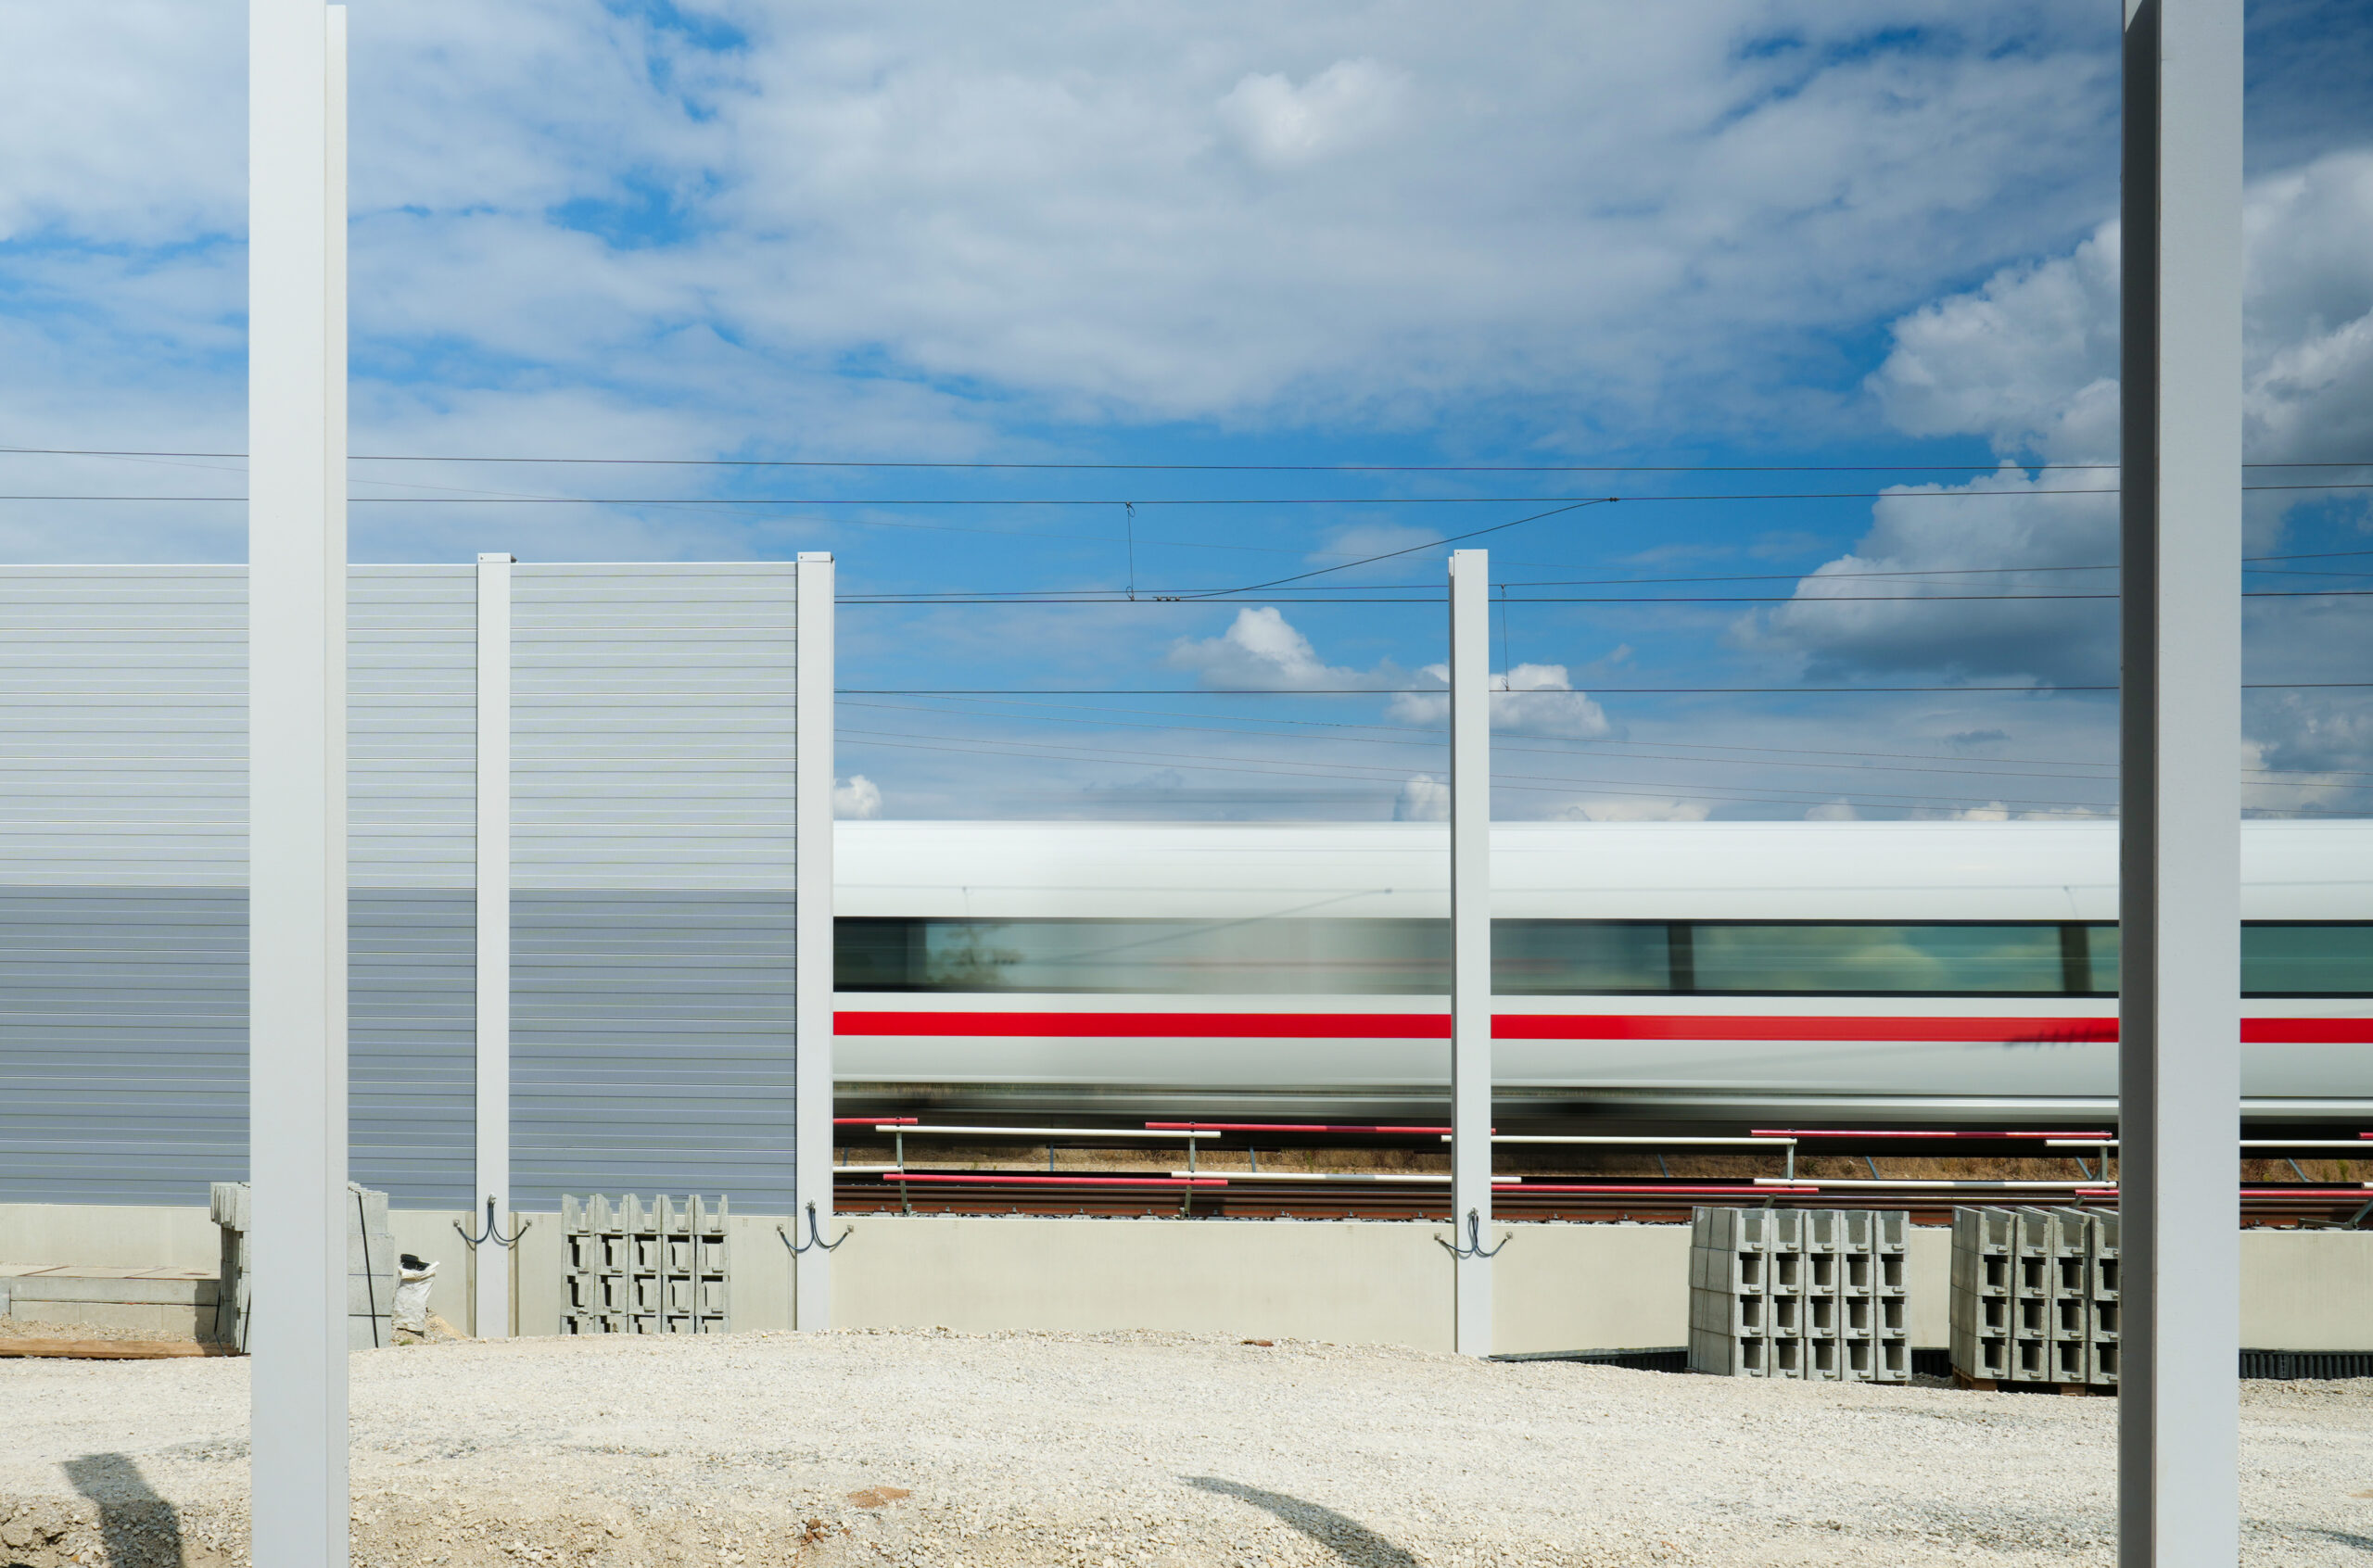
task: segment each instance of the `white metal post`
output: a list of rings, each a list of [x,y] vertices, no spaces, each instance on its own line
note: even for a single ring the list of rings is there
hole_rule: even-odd
[[[833,990],[834,594],[836,563],[830,553],[802,553],[796,558],[795,696],[794,1173],[795,1215],[787,1229],[802,1247],[793,1265],[793,1324],[799,1330],[825,1330],[831,1324],[830,1249],[832,1234]]]
[[[251,1560],[256,1568],[316,1568],[348,1562],[348,1013],[346,587],[345,10],[311,0],[250,0],[249,630],[249,1129],[252,1191]]]
[[[1451,879],[1453,939],[1452,1051],[1452,1216],[1453,1224],[1454,1348],[1458,1354],[1489,1357],[1492,1343],[1491,1137],[1492,1110],[1489,598],[1488,550],[1453,551],[1450,563]]]
[[[476,1060],[475,1188],[469,1228],[492,1233],[476,1246],[472,1331],[481,1338],[509,1337],[511,1322],[510,1271],[507,1250],[497,1239],[514,1233],[510,1208],[511,1129],[511,810],[513,555],[487,552],[477,557],[476,594]]]
[[[2120,1560],[2125,1568],[2230,1565],[2238,1555],[2238,1202],[2233,1158],[2240,1101],[2239,1048],[2242,68],[2242,0],[2128,0],[2126,7],[2122,251],[2121,1175],[2124,1326],[2120,1420]]]

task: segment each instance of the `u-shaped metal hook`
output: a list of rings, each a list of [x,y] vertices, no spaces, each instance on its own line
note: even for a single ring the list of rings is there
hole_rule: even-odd
[[[845,1227],[840,1236],[829,1243],[821,1239],[818,1203],[811,1201],[806,1207],[809,1241],[804,1245],[796,1241],[779,1224],[778,1232],[795,1257],[820,1247],[828,1253],[843,1246],[853,1233],[854,1226]]]
[[[1505,1247],[1513,1236],[1504,1237],[1497,1246],[1486,1250],[1481,1244],[1479,1211],[1471,1208],[1466,1217],[1469,1245],[1462,1248],[1453,1240],[1434,1239],[1458,1260],[1476,1258],[1490,1259]]]
[[[532,1225],[532,1221],[522,1218],[508,1237],[501,1234],[497,1220],[495,1197],[489,1195],[486,1201],[486,1220],[481,1232],[475,1236],[456,1220],[452,1226],[473,1250],[490,1241],[499,1247],[514,1247]]]

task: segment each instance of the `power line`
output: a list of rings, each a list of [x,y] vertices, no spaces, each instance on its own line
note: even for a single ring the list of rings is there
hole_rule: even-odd
[[[837,688],[835,695],[882,696],[989,696],[1089,695],[1110,696],[1250,696],[1280,697],[1407,695],[1448,696],[1448,688],[1354,687],[1320,689],[1220,688],[1155,689],[1105,688],[896,689]],[[2120,689],[2113,685],[2030,685],[1953,686],[1946,685],[1843,687],[1593,687],[1589,695],[1830,694],[1957,693],[2021,693],[2045,696],[2066,692],[2114,692]],[[2242,689],[2373,689],[2373,681],[2243,682]],[[1535,689],[1492,692],[1494,696],[1573,696],[1572,690]]]
[[[1246,593],[1387,560],[1501,531],[1531,522],[1601,504],[1611,504],[1621,500],[1618,496],[1573,500],[1568,504],[1506,522],[1351,561],[1227,591]]]
[[[2113,803],[2099,803],[1900,794],[1872,791],[1828,792],[1760,790],[1748,787],[1718,793],[1648,781],[1585,779],[1572,781],[1554,777],[1493,772],[1492,787],[1528,792],[1636,795],[1647,793],[1669,799],[1727,801],[1754,804],[1823,804],[1834,800],[1860,800],[1880,803],[1883,809],[1920,809],[1923,805],[2033,808],[2049,812],[2091,814],[2112,810]],[[976,743],[956,744],[902,732],[839,731],[864,746],[950,752],[964,755],[1010,755],[1037,761],[1158,763],[1166,767],[1291,777],[1327,778],[1386,784],[1407,770],[1346,763],[1330,767],[1294,765],[1275,765],[1272,759],[1222,758],[1206,761],[1207,753],[1178,753],[1046,745]],[[2303,807],[2273,807],[2286,815],[2359,818],[2365,814]]]
[[[839,729],[838,737],[857,739],[858,744],[1077,762],[1156,763],[1169,767],[1182,764],[1216,770],[1281,773],[1396,783],[1406,778],[1408,768],[1360,764],[1301,765],[1288,760],[1018,742],[967,741],[963,744],[912,733]],[[1542,792],[1579,790],[1583,792],[1651,793],[1682,799],[1712,799],[1767,803],[1818,804],[1837,797],[1834,793],[1735,787],[1720,794],[1693,793],[1698,783],[1524,775],[1493,770],[1494,787],[1547,786]],[[2113,803],[2025,800],[1861,790],[1858,798],[1899,805],[2016,805],[2058,810],[2089,811],[2105,809]]]
[[[1745,749],[1770,753],[1758,756],[1700,756],[1688,754],[1662,742],[1517,735],[1517,740],[1558,740],[1591,747],[1588,752],[1493,740],[1493,753],[1534,754],[1570,758],[1590,755],[1630,760],[1677,761],[1720,766],[1839,771],[1909,772],[1978,778],[2018,778],[2097,782],[2108,780],[2099,774],[2033,772],[1985,765],[1989,762],[2035,762],[2042,765],[2099,767],[2111,765],[2061,763],[2046,759],[1909,758],[1913,763],[1937,762],[1964,764],[1952,766],[1900,765],[1833,760],[1856,753],[1823,753],[1804,750]],[[1306,739],[1238,726],[1209,724],[1144,724],[1104,718],[1071,718],[1033,715],[1030,721],[1100,728],[1122,727],[1149,731],[1225,734],[1284,740]],[[1359,744],[1440,752],[1448,742],[1440,730],[1395,726],[1416,739],[1392,739],[1370,735],[1348,735],[1305,738],[1321,743]],[[1015,722],[1001,714],[972,714],[916,704],[854,702],[844,706],[953,716],[976,722]],[[2299,780],[2266,776],[2260,787],[2367,790],[2373,785],[2333,783],[2327,777]],[[1819,756],[1819,761],[1773,760],[1775,756]],[[2271,775],[2282,770],[2243,769],[2244,774]]]
[[[2000,458],[1958,463],[1759,464],[1593,464],[1179,463],[1065,462],[976,462],[892,460],[790,460],[431,454],[350,454],[351,462],[495,463],[561,465],[956,471],[1381,473],[1768,473],[1999,472],[2005,464]],[[0,447],[0,454],[246,460],[245,452]],[[2373,466],[2373,460],[2243,463],[2245,469],[2341,468]],[[2117,471],[2117,463],[2011,463],[2021,471]]]
[[[827,508],[848,507],[937,508],[942,507],[1054,508],[1305,506],[1446,506],[1529,504],[1545,500],[1586,504],[1606,501],[1707,503],[1742,501],[2023,499],[2046,496],[2117,495],[2117,487],[1984,490],[1915,490],[1801,492],[1644,493],[1606,497],[1530,496],[1410,497],[1007,498],[489,496],[356,496],[348,498],[349,505],[547,505],[771,507]],[[6,494],[0,501],[44,502],[106,502],[246,503],[245,496]],[[2326,482],[2322,483],[2242,485],[2241,491],[2353,491],[2373,489],[2373,482]]]
[[[1516,739],[1557,741],[1565,745],[1595,749],[1615,745],[1654,746],[1672,754],[1668,760],[1728,763],[1745,759],[1691,756],[1694,752],[1737,752],[1761,756],[1812,756],[1903,760],[1919,763],[1934,762],[1999,763],[2065,767],[2116,768],[2115,760],[2090,761],[2059,758],[1953,756],[1944,753],[1901,753],[1814,748],[1762,747],[1682,741],[1529,735],[1517,730]],[[1244,722],[1304,729],[1357,730],[1435,738],[1429,740],[1392,743],[1444,745],[1439,727],[1362,724],[1349,721],[1231,714]],[[996,707],[1053,708],[1084,713],[1121,713],[1141,717],[1209,718],[1210,714],[1092,704],[1035,702],[1024,700],[990,699]],[[2373,778],[2369,770],[2243,768],[2242,775],[2279,781],[2290,776]],[[967,713],[958,709],[883,703],[852,703],[848,705],[948,714],[952,716],[1016,721],[1036,716]],[[1288,738],[1274,730],[1231,729],[1225,732]],[[1054,721],[1096,725],[1111,722],[1089,719]],[[1195,726],[1129,726],[1147,728],[1199,727]],[[1333,739],[1363,740],[1363,736],[1341,736]]]
[[[2121,570],[2116,563],[2066,565],[2037,564],[1989,567],[1929,567],[1874,572],[1797,572],[1504,581],[1493,587],[1609,586],[1805,580],[1834,581],[2058,572],[2113,572]],[[977,589],[848,595],[841,602],[887,601],[922,603],[943,601],[1024,601],[1072,594],[1108,593],[1115,590],[1053,588],[1022,589]],[[2373,575],[2373,571],[2324,574],[2259,566],[2253,563],[2373,556],[2373,550],[2351,550],[2243,557],[2245,570],[2268,574],[2353,576]],[[1302,591],[1345,594],[1399,590],[1407,585],[1312,585]],[[1275,547],[1199,545],[1192,548],[1250,550],[1268,549],[1268,552],[1322,555],[1329,552]],[[1113,542],[1103,537],[1038,533],[1014,537],[1058,537],[1100,543]],[[1176,589],[1180,595],[1227,590]],[[1140,541],[1176,545],[1180,541]],[[1515,565],[1542,564],[1531,563],[1506,563]]]
[[[835,602],[853,607],[997,607],[1028,605],[1229,604],[1377,604],[1439,605],[1446,601],[1441,594],[1314,599],[1259,594],[1250,589],[1221,590],[1197,595],[1142,591],[1133,600],[1100,588],[1068,597],[994,598],[965,599],[945,596],[916,600],[894,595],[849,596]],[[1711,604],[1785,604],[1809,606],[1874,602],[1929,603],[2037,601],[2109,601],[2121,598],[2114,592],[2060,593],[1814,595],[1529,596],[1494,599],[1494,606],[1567,604],[1610,605]],[[2291,599],[2315,597],[2373,597],[2373,588],[2245,589],[2239,598]]]

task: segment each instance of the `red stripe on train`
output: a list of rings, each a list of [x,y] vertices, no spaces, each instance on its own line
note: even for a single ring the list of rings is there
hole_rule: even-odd
[[[1986,1043],[2083,1043],[2113,1042],[2119,1033],[2115,1018],[2017,1018],[1961,1016],[1505,1014],[1494,1016],[1493,1037],[1510,1040],[1645,1041],[1887,1041]],[[846,1011],[836,1014],[837,1032],[851,1036],[1350,1039],[1448,1039],[1450,1018],[1446,1013],[1281,1013]],[[2373,1043],[2373,1018],[2257,1018],[2241,1020],[2240,1039],[2251,1043]]]

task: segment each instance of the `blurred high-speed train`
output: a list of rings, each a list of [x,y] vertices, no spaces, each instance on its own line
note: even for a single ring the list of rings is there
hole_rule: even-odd
[[[1812,1115],[1967,1124],[2097,1122],[2113,1109],[2116,1082],[2116,827],[2093,822],[1500,824],[1493,828],[1495,1083],[1503,1116],[1639,1115],[1694,1120]],[[837,1072],[844,1100],[873,1113],[917,1106],[1210,1116],[1234,1112],[1402,1115],[1445,1101],[1448,1080],[1448,835],[1440,825],[843,822],[837,830]],[[2312,1120],[2373,1114],[2373,823],[2261,821],[2243,825],[2243,1110],[2253,1119]]]

